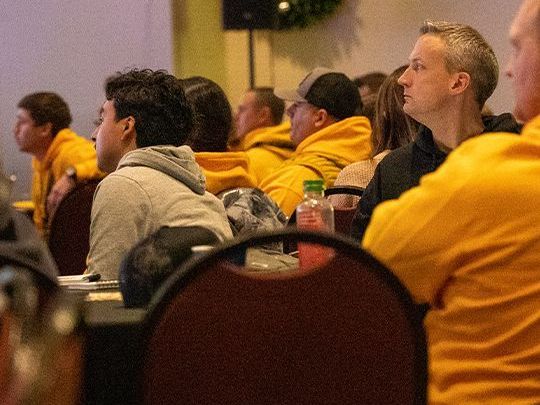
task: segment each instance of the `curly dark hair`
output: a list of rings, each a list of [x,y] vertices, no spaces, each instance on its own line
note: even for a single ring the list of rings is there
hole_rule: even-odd
[[[17,105],[17,107],[27,110],[37,126],[42,125],[50,122],[52,125],[52,130],[51,130],[53,137],[61,130],[69,127],[72,121],[72,117],[68,105],[58,94],[51,92],[35,92],[27,95],[21,99]]]
[[[186,143],[196,152],[222,152],[227,150],[227,144],[233,128],[232,111],[230,104],[224,92],[220,86],[211,80],[200,76],[195,76],[182,80],[187,99],[193,108],[194,116],[194,127]]]
[[[123,73],[119,72],[105,81],[105,91],[107,100],[112,101],[116,111],[116,120],[131,116],[135,119],[136,141],[137,147],[143,147],[159,145],[168,145],[179,146],[184,144],[193,126],[193,119],[192,110],[186,98],[180,80],[163,70],[154,71],[149,69],[134,69]]]

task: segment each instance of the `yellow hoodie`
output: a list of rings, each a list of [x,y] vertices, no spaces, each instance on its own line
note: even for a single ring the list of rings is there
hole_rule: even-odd
[[[290,138],[290,122],[287,121],[279,125],[268,127],[259,128],[249,132],[233,150],[241,151],[245,151],[249,157],[252,170],[256,177],[258,183],[291,156],[295,149],[294,145]]]
[[[97,163],[96,152],[92,142],[78,135],[72,129],[67,128],[58,132],[51,143],[43,160],[32,159],[32,169],[33,173],[32,184],[32,201],[34,204],[34,210],[33,219],[38,229],[42,232],[47,224],[46,201],[48,195],[55,182],[64,175],[68,167],[75,167],[78,180],[87,180],[97,178],[101,178],[105,175],[98,170]]]
[[[323,179],[326,187],[332,186],[339,172],[348,164],[369,158],[371,153],[371,128],[367,118],[358,116],[345,119],[337,122],[309,136],[298,145],[296,150],[288,160],[284,161],[282,165],[260,182],[259,187],[277,203],[286,215],[290,216],[303,198],[303,180],[318,179]]]
[[[245,187],[253,188],[257,187],[256,179],[250,168],[250,161],[245,152],[198,152],[194,154],[196,160],[203,170],[206,180],[206,190],[215,195],[221,192],[232,188]]]
[[[364,247],[385,264],[399,277],[418,302],[427,302],[432,306],[425,319],[429,353],[429,402],[435,404],[487,403],[494,404],[539,403],[540,397],[540,115],[522,130],[522,136],[498,133],[480,136],[465,142],[450,154],[447,160],[437,171],[422,178],[419,186],[406,192],[398,199],[380,204],[375,211],[362,243]]]

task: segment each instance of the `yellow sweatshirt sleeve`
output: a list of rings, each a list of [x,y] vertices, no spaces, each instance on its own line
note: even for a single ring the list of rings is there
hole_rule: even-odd
[[[482,144],[473,143],[453,152],[442,166],[435,172],[427,175],[422,178],[419,186],[407,191],[398,199],[385,202],[376,208],[361,245],[376,257],[396,274],[410,291],[417,301],[437,305],[437,300],[445,283],[451,282],[452,273],[456,271],[467,271],[467,263],[476,262],[482,254],[482,247],[489,232],[494,232],[487,224],[476,220],[480,209],[488,216],[498,214],[502,208],[497,206],[496,199],[489,201],[490,187],[498,188],[498,179],[493,179],[490,172],[493,162],[484,162],[481,156],[487,146]],[[479,159],[470,159],[475,155]]]
[[[98,169],[96,152],[91,142],[84,140],[67,145],[69,146],[62,149],[58,157],[53,163],[52,167],[55,180],[58,180],[65,172],[67,168],[71,166],[75,168],[78,180],[87,180],[97,178],[102,178],[105,174]]]

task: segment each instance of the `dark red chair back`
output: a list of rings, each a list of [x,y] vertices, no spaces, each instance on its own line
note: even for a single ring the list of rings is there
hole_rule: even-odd
[[[49,228],[48,243],[50,251],[57,265],[60,275],[69,275],[82,274],[86,267],[86,260],[89,249],[89,237],[93,196],[99,180],[93,180],[88,182],[78,184],[60,203],[50,223]]]
[[[335,231],[338,233],[345,235],[350,235],[351,226],[356,210],[356,206],[352,207],[334,207]],[[325,196],[344,194],[358,197],[358,201],[362,195],[364,188],[353,186],[334,186],[325,190]]]
[[[144,345],[140,396],[145,404],[181,403],[186,404],[302,404],[325,403],[354,404],[424,404],[426,399],[427,362],[425,338],[421,322],[406,290],[392,274],[370,256],[342,237],[289,230],[284,230],[230,244],[205,257],[193,260],[173,275],[155,297],[150,306]],[[246,248],[258,244],[292,240],[320,244],[332,247],[336,253],[333,259],[323,266],[308,272],[300,272],[295,269],[284,273],[251,273],[237,264],[245,255]]]

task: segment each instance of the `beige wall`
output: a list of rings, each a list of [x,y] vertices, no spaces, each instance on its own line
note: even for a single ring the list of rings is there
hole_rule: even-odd
[[[334,68],[353,76],[373,70],[381,70],[388,73],[401,64],[405,63],[415,41],[420,24],[425,18],[442,19],[470,24],[479,30],[493,47],[503,71],[510,51],[507,39],[507,30],[521,0],[486,0],[482,1],[460,0],[344,0],[344,4],[336,15],[312,28],[282,32],[259,31],[255,33],[256,85],[293,86],[310,70],[318,65]],[[205,68],[210,78],[219,78],[218,82],[223,85],[233,105],[237,104],[243,92],[249,85],[248,54],[248,32],[238,31],[221,31],[221,1],[213,0],[206,2],[190,0],[178,3],[192,4],[202,4],[215,10],[195,23],[214,38],[211,45],[204,50],[207,59],[214,62]],[[512,110],[512,93],[507,79],[501,74],[498,88],[488,103],[496,113]],[[177,64],[184,66],[179,60],[191,58],[190,53],[178,55]],[[187,63],[191,69],[197,69],[194,63]],[[191,43],[190,47],[196,47],[196,43]],[[224,59],[219,59],[216,55],[222,55]]]
[[[225,67],[225,35],[221,28],[221,0],[174,0],[171,2],[173,19],[173,34],[174,73],[180,77],[187,77],[195,75],[205,76],[215,81],[224,87],[227,87]]]
[[[26,0],[6,1],[0,1],[0,55],[0,93],[3,101],[0,110],[0,160],[6,173],[17,177],[13,192],[13,199],[29,198],[31,174],[30,155],[20,152],[13,138],[12,129],[15,118],[17,102],[27,93],[44,90],[58,92],[69,104],[73,118],[72,128],[83,136],[89,137],[95,127],[93,123],[97,116],[97,112],[104,100],[103,85],[105,78],[117,71],[134,67],[170,70],[173,65],[172,56],[172,19],[168,0],[110,0],[104,1]]]

